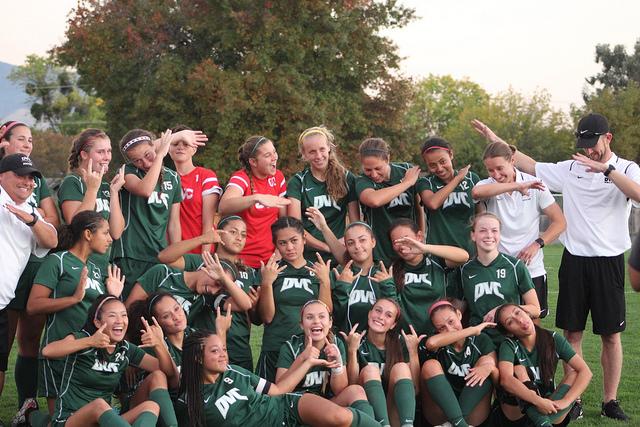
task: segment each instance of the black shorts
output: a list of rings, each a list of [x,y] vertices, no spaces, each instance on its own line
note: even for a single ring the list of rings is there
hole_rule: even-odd
[[[532,278],[532,279],[541,310],[540,314],[540,318],[544,318],[548,315],[549,311],[548,302],[548,298],[547,275],[545,274],[543,275]]]
[[[624,254],[612,257],[585,257],[572,255],[566,248],[563,253],[558,275],[559,279],[559,292],[556,311],[556,326],[568,331],[584,331],[589,312],[591,312],[594,334],[607,335],[624,331],[626,326],[624,283],[625,274],[624,267]]]
[[[9,327],[8,314],[8,310],[6,307],[0,311],[0,372],[5,372],[8,366],[9,348]]]

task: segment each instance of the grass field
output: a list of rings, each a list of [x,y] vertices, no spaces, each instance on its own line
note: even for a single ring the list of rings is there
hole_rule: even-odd
[[[631,425],[640,425],[640,396],[637,402],[636,388],[640,388],[640,333],[637,329],[640,309],[640,295],[634,295],[627,283],[627,330],[622,336],[624,352],[624,364],[621,383],[618,396],[625,411],[631,418]],[[600,366],[600,339],[591,333],[591,325],[587,324],[584,342],[584,352],[585,358],[594,375],[592,382],[583,397],[585,409],[585,418],[575,423],[581,427],[593,426],[621,426],[619,422],[606,420],[600,417],[600,404],[602,396],[602,372]],[[549,300],[552,310],[550,317],[544,320],[543,325],[548,328],[554,328],[554,316],[558,285],[557,280],[557,275],[562,249],[560,245],[552,245],[545,248],[545,264],[547,268],[549,280]],[[15,348],[9,364],[4,394],[0,398],[0,420],[8,422],[15,412],[15,406],[17,401],[13,371],[15,352]],[[252,347],[254,351],[254,362],[257,358],[262,331],[257,327],[252,336]]]

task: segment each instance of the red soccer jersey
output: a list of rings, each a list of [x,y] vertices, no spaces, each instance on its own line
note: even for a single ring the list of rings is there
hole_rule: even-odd
[[[187,240],[202,234],[202,220],[203,198],[205,195],[216,194],[220,195],[222,191],[215,172],[209,169],[201,167],[197,167],[192,171],[185,175],[181,175],[182,193],[182,200],[180,208],[180,217],[182,240]],[[198,248],[191,251],[193,253],[200,253],[202,249]],[[215,212],[211,212],[207,215],[215,216]]]
[[[268,208],[260,204],[256,204],[250,208],[239,213],[246,223],[247,231],[247,242],[240,256],[246,265],[259,269],[261,260],[266,262],[274,251],[270,227],[278,218],[279,208]],[[253,177],[249,178],[245,170],[239,170],[234,173],[229,180],[227,188],[232,186],[241,190],[244,197],[253,194],[269,194],[283,197],[286,193],[286,179],[280,170],[276,170],[275,175],[264,179]]]

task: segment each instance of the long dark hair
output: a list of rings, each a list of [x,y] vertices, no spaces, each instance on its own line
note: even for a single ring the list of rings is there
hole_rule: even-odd
[[[272,241],[275,246],[276,242],[276,238],[277,232],[287,228],[292,228],[298,233],[304,237],[304,226],[302,222],[298,219],[294,217],[286,216],[280,218],[274,222],[271,226],[272,237]]]
[[[359,221],[354,221],[349,224],[345,229],[344,235],[346,236],[348,230],[350,230],[356,227],[363,227],[367,232],[373,240],[375,240],[375,236],[372,229],[370,225],[365,222]],[[349,253],[348,248],[344,253],[343,265],[346,265],[352,259]],[[375,261],[374,264],[375,266]]]
[[[379,298],[374,305],[381,301],[387,301],[394,305],[396,312],[395,326],[385,334],[385,365],[383,375],[385,378],[389,379],[391,370],[396,363],[404,362],[404,358],[402,349],[402,345],[400,340],[401,332],[402,315],[401,308],[395,300],[388,298]]]
[[[99,212],[86,210],[75,214],[70,224],[61,225],[58,230],[58,245],[54,251],[61,251],[70,249],[72,247],[82,239],[84,231],[88,230],[94,233],[100,228],[105,220]]]
[[[396,284],[397,292],[401,293],[404,287],[405,265],[404,260],[397,255],[392,263],[394,284]],[[389,239],[391,242],[391,234],[397,227],[406,227],[416,234],[421,230],[416,223],[416,222],[408,218],[395,218],[392,222],[388,232]]]
[[[249,179],[249,185],[251,189],[251,194],[256,194],[252,179],[253,174],[249,160],[256,157],[256,154],[259,147],[268,142],[274,142],[264,136],[258,135],[253,135],[245,140],[238,150],[238,159]]]
[[[141,332],[144,328],[142,317],[146,320],[148,324],[152,324],[152,318],[156,316],[155,307],[163,298],[172,298],[175,302],[175,298],[170,293],[164,292],[152,292],[146,299],[135,301],[129,308],[129,323],[127,331],[127,340],[139,346],[141,342]]]
[[[534,324],[536,335],[535,347],[538,357],[540,376],[543,386],[547,390],[553,390],[554,379],[558,361],[558,356],[556,352],[555,342],[552,332],[539,326]],[[498,307],[495,313],[494,319],[497,324],[497,328],[503,335],[510,336],[512,335],[506,328],[501,319],[502,312],[509,307],[516,307],[521,308],[518,304],[507,303]],[[528,372],[530,378],[532,373]],[[533,380],[536,378],[531,378]]]
[[[14,129],[20,126],[23,126],[29,128],[29,126],[21,122],[17,121],[8,121],[3,123],[0,127],[7,127],[5,133],[0,140],[10,141]],[[0,159],[4,157],[5,153],[5,149],[3,146],[0,150]]]
[[[188,410],[190,422],[190,425],[194,427],[205,427],[205,417],[203,407],[203,375],[204,371],[203,366],[204,341],[215,333],[207,330],[196,330],[185,339],[183,346],[181,376],[179,395],[184,395]]]

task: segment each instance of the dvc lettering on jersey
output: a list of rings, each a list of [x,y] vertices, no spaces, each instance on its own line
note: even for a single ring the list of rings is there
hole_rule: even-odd
[[[100,293],[100,294],[104,293],[100,282],[91,278],[87,278],[86,282],[85,289],[91,289],[96,291]]]
[[[452,362],[451,366],[449,367],[447,371],[449,374],[465,378],[469,373],[470,365],[465,363],[460,366],[459,367],[456,363]]]
[[[338,210],[339,211],[341,211],[341,209],[331,197],[327,195],[323,195],[319,196],[315,196],[314,199],[313,204],[314,202],[314,207],[318,209],[321,209],[325,207],[332,207]]]
[[[433,285],[432,284],[432,283],[429,279],[429,274],[427,273],[418,274],[414,273],[405,273],[405,276],[404,281],[405,285],[408,285],[416,283],[418,284],[423,283],[429,286]]]
[[[318,385],[322,385],[328,372],[318,371],[316,372],[311,372],[307,374],[306,373],[305,380],[303,386],[304,387],[310,387]]]
[[[164,193],[160,193],[156,191],[154,191],[148,199],[148,204],[161,204],[165,206],[168,210],[168,194]]]
[[[475,285],[474,301],[476,301],[480,298],[486,295],[494,295],[498,296],[504,300],[504,295],[500,292],[501,287],[501,283],[492,281],[490,282],[482,282]]]
[[[389,208],[393,208],[397,206],[411,206],[411,200],[410,196],[406,193],[402,193],[399,195],[390,202],[388,206]]]
[[[445,201],[443,205],[443,209],[444,209],[452,205],[457,205],[462,204],[468,207],[470,207],[468,200],[468,194],[465,192],[452,192]]]
[[[240,394],[238,388],[234,387],[228,391],[222,396],[216,400],[215,405],[225,420],[229,409],[231,405],[235,403],[239,400],[249,400],[246,396]]]
[[[363,303],[367,303],[371,305],[374,305],[376,301],[375,295],[373,291],[353,290],[349,297],[349,305],[351,305],[362,302]]]
[[[382,376],[384,371],[385,365],[385,363],[369,362],[366,364],[376,366],[379,370],[381,376]]]
[[[292,278],[285,278],[281,289],[281,293],[289,289],[295,288],[299,289],[303,289],[311,294],[314,292],[310,288],[311,280],[303,278],[302,279]]]
[[[109,200],[102,199],[98,198],[100,199],[96,199],[96,212],[101,212],[105,211],[110,212]]]
[[[102,361],[96,359],[93,366],[92,365],[92,370],[102,372],[108,372],[117,373],[119,368],[119,364],[114,362],[110,362]]]

